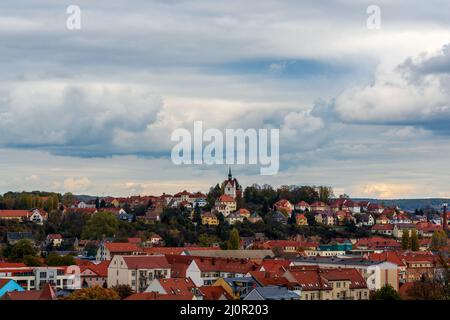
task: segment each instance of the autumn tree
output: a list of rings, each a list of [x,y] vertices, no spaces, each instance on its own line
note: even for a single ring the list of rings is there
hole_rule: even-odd
[[[121,297],[117,291],[113,289],[103,288],[98,286],[94,286],[96,287],[80,289],[75,291],[64,299],[67,300],[120,300]]]

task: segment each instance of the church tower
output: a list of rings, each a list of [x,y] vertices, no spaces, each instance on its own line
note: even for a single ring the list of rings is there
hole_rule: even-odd
[[[228,179],[223,182],[224,190],[224,194],[229,196],[235,198],[242,195],[242,190],[236,178],[233,179],[231,168],[229,168]]]

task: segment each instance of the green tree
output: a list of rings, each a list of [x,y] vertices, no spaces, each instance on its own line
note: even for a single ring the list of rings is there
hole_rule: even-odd
[[[431,242],[431,249],[435,251],[436,251],[447,245],[447,235],[444,230],[435,230],[432,237]]]
[[[42,266],[42,262],[41,262],[40,258],[34,255],[25,255],[23,258],[23,263],[28,266]]]
[[[69,255],[61,256],[59,255],[54,253],[50,253],[46,258],[46,264],[49,266],[64,266],[75,265],[76,263],[73,256]]]
[[[98,240],[104,237],[112,237],[116,235],[119,229],[119,224],[118,220],[114,214],[107,212],[98,212],[91,217],[88,221],[82,233],[82,237],[85,239],[94,239]]]
[[[417,232],[416,230],[412,230],[411,232],[410,241],[410,247],[412,251],[418,251],[420,246]]]
[[[228,245],[227,246],[228,250],[236,250],[240,248],[240,238],[238,229],[234,228],[230,231],[230,237],[228,241]]]
[[[401,300],[401,298],[397,291],[390,285],[386,284],[378,290],[377,290],[371,294],[371,299],[374,300]]]
[[[401,243],[403,251],[404,250],[406,250],[410,248],[409,230],[404,230],[402,234]]]
[[[10,261],[17,262],[23,262],[24,257],[27,256],[36,256],[37,252],[30,240],[27,240],[23,239],[25,240],[20,240],[15,244],[14,244],[9,252],[9,254],[7,257]]]

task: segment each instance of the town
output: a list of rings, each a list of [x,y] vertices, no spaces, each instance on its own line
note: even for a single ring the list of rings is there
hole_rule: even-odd
[[[93,197],[47,192],[9,192],[0,197],[0,300],[332,300],[449,299],[448,214],[445,202],[438,208],[418,208],[413,211],[377,202],[352,200],[348,195],[334,196],[332,188],[323,186],[285,186],[275,189],[268,185],[241,186],[229,168],[228,178],[214,186],[206,193],[183,190],[173,195],[116,197]]]

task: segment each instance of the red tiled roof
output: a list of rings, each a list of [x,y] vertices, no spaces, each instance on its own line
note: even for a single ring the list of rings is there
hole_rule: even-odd
[[[386,252],[378,253],[372,253],[368,255],[368,259],[374,261],[387,261],[396,264],[401,267],[405,266],[405,265],[400,257],[396,252],[390,251],[384,251]]]
[[[57,239],[61,239],[63,238],[61,234],[48,234],[47,237],[49,239],[53,239],[51,240]]]
[[[133,243],[121,243],[117,242],[119,243],[106,243],[105,246],[110,252],[142,252],[142,248]]]
[[[130,269],[162,269],[171,268],[165,256],[161,255],[152,255],[148,256],[122,256],[129,270]]]
[[[254,271],[250,271],[249,274],[258,282],[262,285],[265,286],[281,286],[290,287],[294,286],[294,283],[292,283],[281,274],[278,272],[274,272]]]
[[[0,218],[13,218],[11,217],[21,218],[25,217],[26,218],[32,215],[31,214],[29,211],[25,210],[0,210]]]
[[[43,289],[39,290],[21,291],[15,291],[6,293],[6,298],[10,300],[56,300],[56,295],[52,287],[48,284],[46,284]]]
[[[320,269],[320,273],[322,277],[329,281],[348,280],[350,281],[350,288],[353,289],[363,288],[367,288],[366,282],[360,273],[356,269],[352,268],[340,268],[338,269]]]
[[[228,195],[221,195],[218,199],[219,202],[235,202],[235,199],[232,197]]]
[[[194,258],[194,260],[197,265],[202,272],[212,272],[216,271],[245,274],[250,271],[256,270],[256,264],[250,260],[240,259],[213,258],[199,257],[201,258]]]
[[[224,289],[223,287],[219,286],[203,286],[199,288],[200,291],[203,295],[203,300],[216,300],[220,299],[221,296],[225,296],[228,300],[232,299]]]
[[[167,294],[180,295],[184,295],[191,294],[193,288],[196,288],[196,286],[190,278],[168,278],[170,279],[163,278],[165,279],[160,279],[158,280],[160,284],[167,293]]]
[[[100,277],[107,277],[108,275],[108,267],[110,263],[110,260],[105,260],[97,264],[93,263],[85,264],[87,265],[82,265],[80,266],[81,272],[82,272],[87,269],[89,269],[95,273]]]
[[[4,262],[0,262],[0,269],[3,268],[16,268],[25,267],[27,266],[23,263],[16,263]]]

